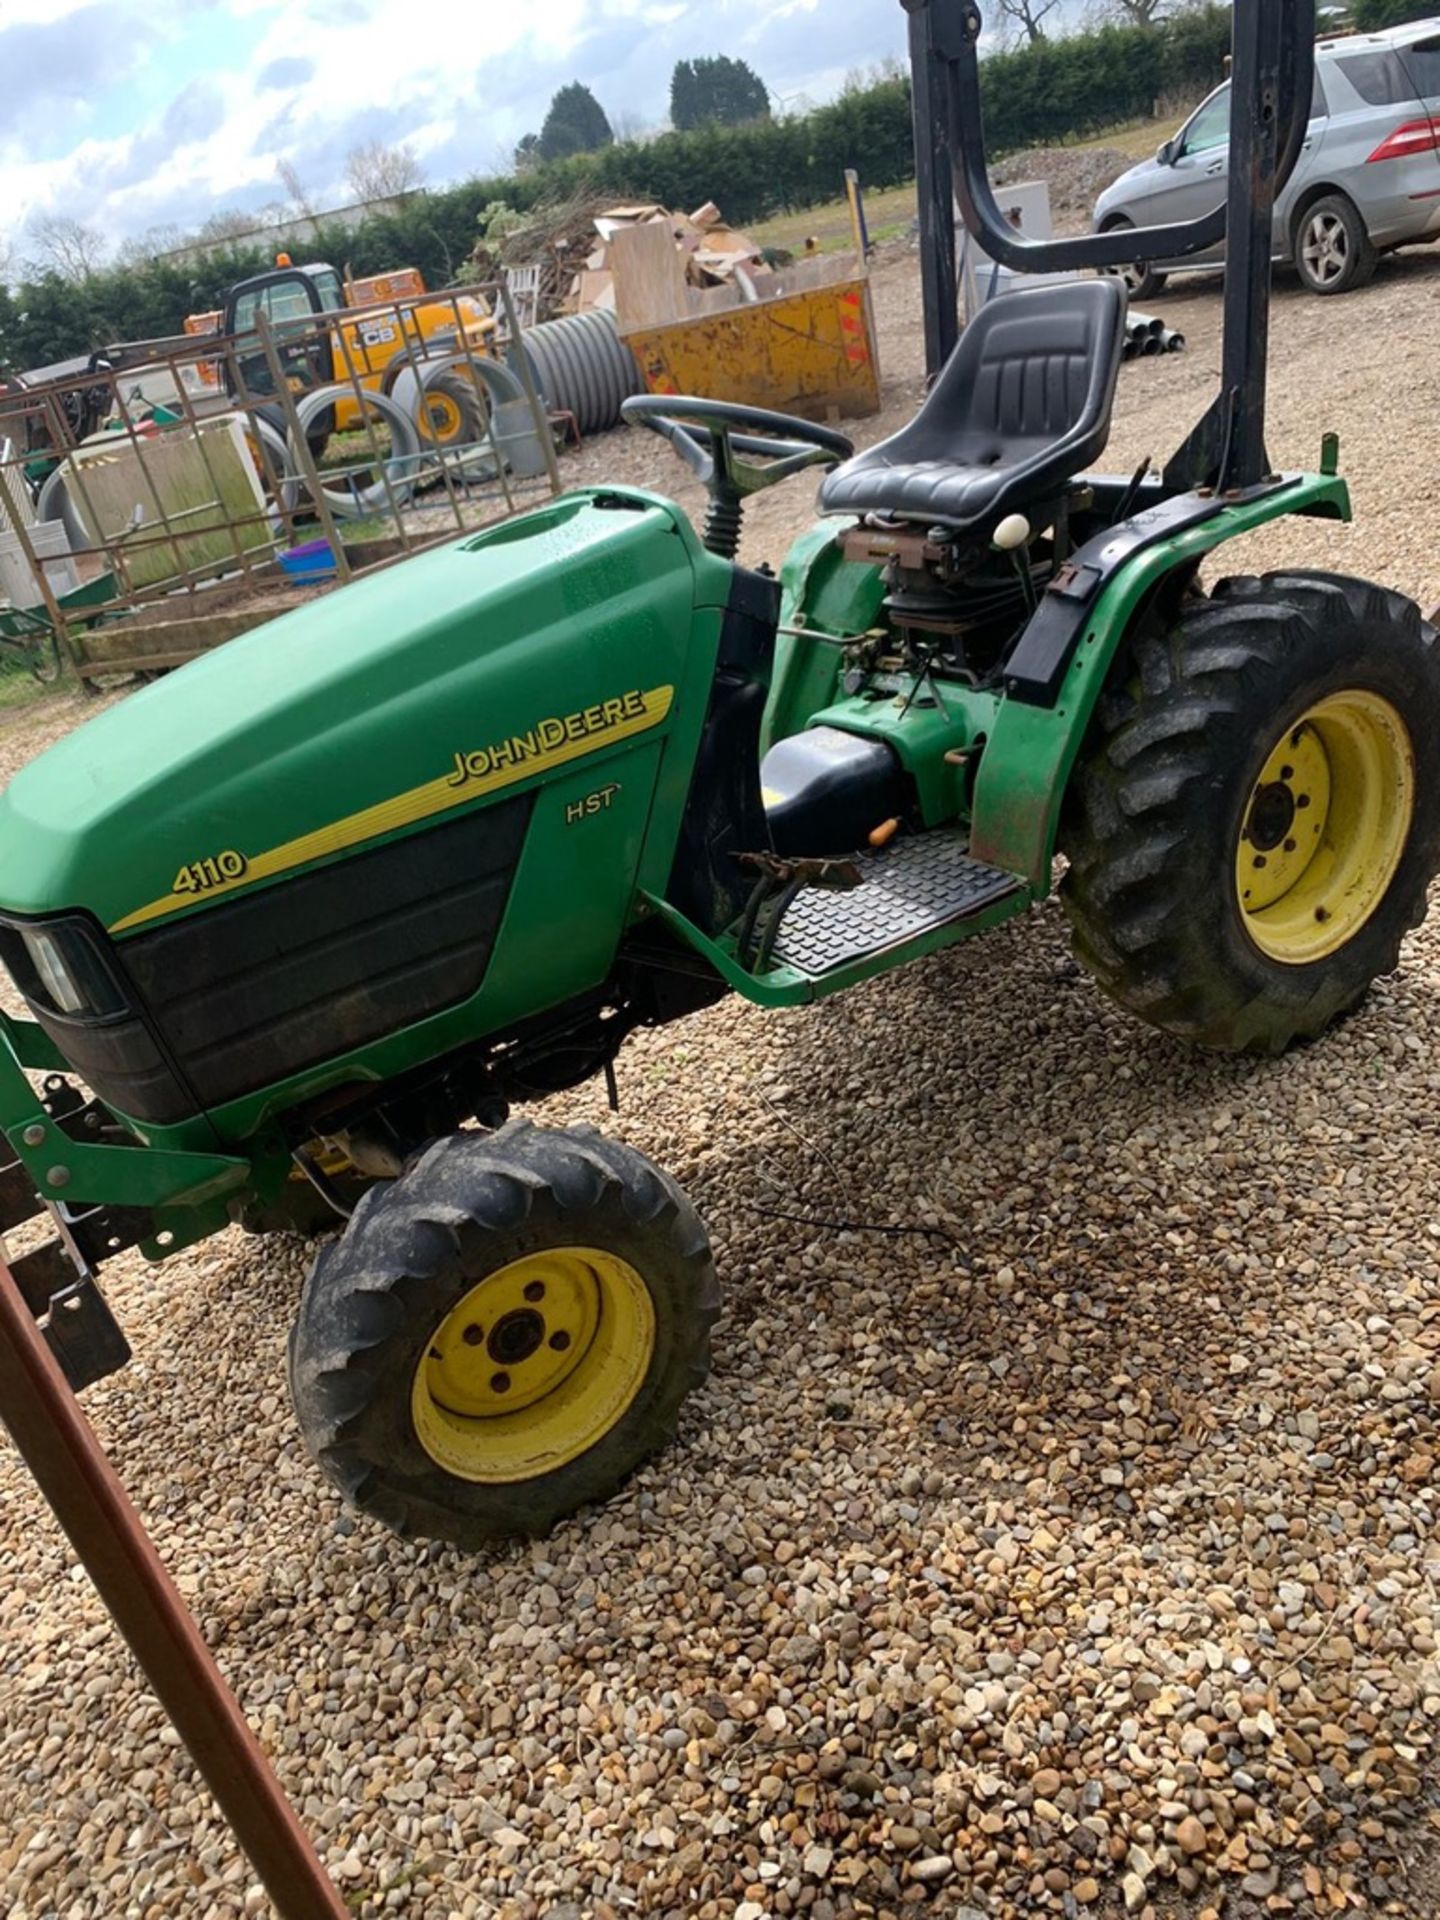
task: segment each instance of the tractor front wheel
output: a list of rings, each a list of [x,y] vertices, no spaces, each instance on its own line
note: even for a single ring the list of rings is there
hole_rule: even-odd
[[[1440,784],[1428,764],[1440,724],[1440,635],[1404,597],[1359,580],[1319,573],[1287,573],[1223,581],[1209,598],[1196,596],[1169,631],[1137,640],[1128,684],[1105,697],[1075,781],[1064,838],[1070,865],[1062,890],[1078,956],[1110,996],[1153,1025],[1208,1048],[1276,1053],[1296,1039],[1313,1037],[1360,1000],[1375,977],[1393,970],[1403,934],[1425,916],[1427,886],[1440,864]]]
[[[340,1241],[320,1255],[304,1292],[290,1347],[290,1384],[297,1417],[310,1451],[352,1504],[401,1533],[443,1539],[468,1549],[505,1536],[541,1534],[574,1509],[612,1494],[637,1465],[672,1437],[682,1401],[708,1374],[710,1331],[720,1306],[707,1234],[681,1190],[641,1154],[589,1131],[545,1131],[522,1120],[489,1135],[459,1134],[436,1143],[404,1176],[365,1195]]]

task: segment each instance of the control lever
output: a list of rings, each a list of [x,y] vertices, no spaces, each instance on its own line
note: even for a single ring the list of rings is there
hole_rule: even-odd
[[[1025,554],[1025,550],[1032,535],[1032,528],[1026,516],[1017,512],[1006,516],[999,522],[992,536],[992,546],[995,551],[1009,554],[1018,576],[1028,611],[1033,615],[1037,604],[1034,584]]]

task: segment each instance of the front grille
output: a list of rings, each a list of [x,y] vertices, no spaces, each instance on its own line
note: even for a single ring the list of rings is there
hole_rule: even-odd
[[[202,1107],[213,1107],[273,1084],[319,1062],[337,1058],[473,996],[484,977],[520,854],[531,805],[529,795],[468,812],[464,817],[203,911],[120,945],[118,958],[155,1030]]]

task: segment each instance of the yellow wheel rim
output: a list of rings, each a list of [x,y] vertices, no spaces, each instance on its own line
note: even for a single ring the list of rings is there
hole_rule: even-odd
[[[426,396],[424,409],[427,435],[436,444],[447,445],[461,437],[464,425],[462,410],[457,401],[449,394],[433,391]]]
[[[1414,755],[1408,731],[1398,711],[1383,696],[1352,688],[1327,697],[1306,711],[1282,736],[1268,756],[1247,802],[1236,848],[1234,885],[1248,936],[1271,960],[1301,966],[1323,958],[1345,946],[1369,920],[1393,878],[1406,844],[1414,809]]]
[[[628,1262],[600,1249],[579,1247],[547,1250],[510,1263],[471,1288],[440,1324],[418,1366],[412,1393],[412,1416],[417,1437],[432,1461],[457,1477],[482,1484],[510,1484],[538,1477],[572,1461],[593,1447],[627,1411],[645,1379],[655,1348],[655,1316],[651,1296],[639,1274]]]

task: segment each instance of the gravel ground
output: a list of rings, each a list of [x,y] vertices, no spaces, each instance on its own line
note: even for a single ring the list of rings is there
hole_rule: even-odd
[[[1437,1912],[1436,1455],[1440,1450],[1440,1221],[1432,1195],[1440,1106],[1440,919],[1410,939],[1401,970],[1327,1040],[1277,1063],[1198,1058],[1111,1011],[1070,960],[1060,915],[1052,909],[812,1011],[770,1016],[736,1003],[632,1043],[621,1063],[618,1122],[587,1092],[552,1113],[616,1127],[685,1180],[712,1229],[729,1295],[713,1383],[689,1406],[680,1442],[614,1501],[538,1543],[476,1559],[400,1542],[348,1516],[298,1448],[283,1395],[283,1348],[305,1249],[228,1235],[158,1270],[127,1257],[106,1271],[137,1362],[85,1402],[279,1770],[359,1912],[530,1920],[688,1913],[714,1920],[936,1912],[947,1919]],[[132,1920],[264,1913],[266,1905],[14,1456],[0,1444],[0,1901],[8,1920]],[[1366,294],[1329,303],[1282,291],[1275,310],[1274,457],[1312,461],[1323,425],[1340,428],[1363,522],[1354,531],[1286,522],[1229,564],[1319,563],[1376,573],[1432,603],[1440,592],[1432,487],[1440,464],[1439,257],[1393,263]],[[1193,350],[1124,370],[1114,464],[1169,451],[1215,384],[1218,301],[1199,281],[1155,303]],[[899,258],[876,282],[891,403],[875,432],[899,423],[919,390],[914,257]],[[674,460],[640,435],[593,446],[569,471],[676,484]],[[0,732],[6,775],[84,710],[75,700],[13,718]],[[752,513],[750,558],[761,558],[809,515],[800,485]]]

